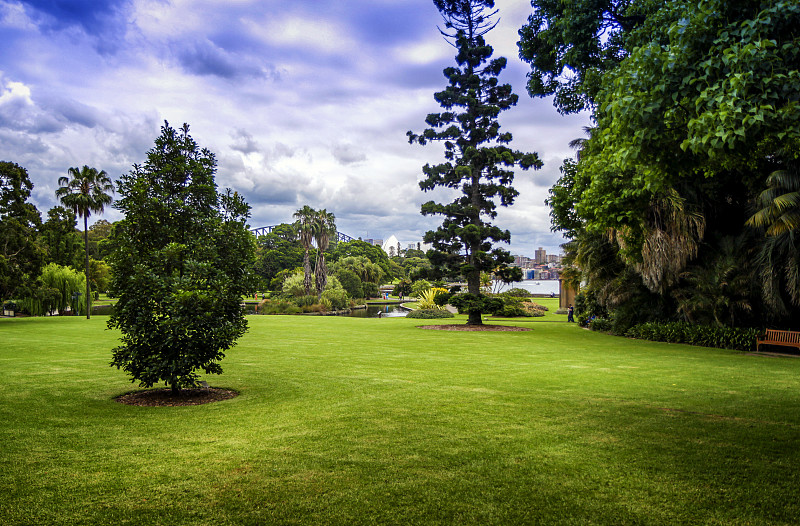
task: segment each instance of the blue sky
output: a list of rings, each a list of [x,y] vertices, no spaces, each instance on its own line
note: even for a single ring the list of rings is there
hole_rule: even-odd
[[[175,127],[189,122],[194,139],[217,154],[217,185],[240,191],[252,207],[251,227],[289,222],[294,211],[306,204],[334,212],[339,230],[355,237],[387,238],[394,233],[403,244],[414,242],[441,220],[419,215],[420,204],[432,198],[451,199],[445,192],[423,194],[418,186],[422,165],[442,161],[440,145],[408,145],[406,131],[422,132],[426,114],[439,111],[432,94],[446,86],[441,70],[454,64],[454,50],[438,33],[441,18],[430,0],[342,0],[337,2],[252,0],[0,0],[0,158],[26,167],[35,185],[33,200],[43,214],[54,204],[57,179],[71,167],[87,164],[106,171],[114,180],[144,160],[165,119]],[[548,211],[543,202],[564,158],[574,154],[566,144],[583,133],[588,116],[560,117],[549,100],[532,100],[523,89],[528,66],[517,58],[517,32],[532,10],[525,0],[497,0],[501,21],[487,37],[497,56],[507,56],[510,65],[501,76],[521,98],[519,104],[501,116],[502,129],[514,133],[514,149],[538,152],[546,166],[539,171],[518,172],[514,187],[521,193],[514,206],[500,211],[496,223],[512,232],[511,252],[531,256],[539,245],[557,253],[561,238],[550,232]],[[120,219],[113,208],[102,217]]]

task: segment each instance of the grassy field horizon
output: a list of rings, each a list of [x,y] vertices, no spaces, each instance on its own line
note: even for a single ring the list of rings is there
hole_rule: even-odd
[[[500,321],[533,329],[526,332],[482,333],[420,330],[426,320],[279,316],[249,316],[250,329],[222,363],[224,374],[205,378],[211,385],[239,391],[235,399],[191,407],[136,407],[116,403],[114,397],[138,389],[123,372],[108,367],[118,334],[105,329],[106,316],[0,319],[0,420],[0,491],[0,518],[4,524],[780,524],[796,524],[800,518],[800,463],[800,360],[749,355],[735,351],[638,341],[585,331],[551,313],[546,318]]]

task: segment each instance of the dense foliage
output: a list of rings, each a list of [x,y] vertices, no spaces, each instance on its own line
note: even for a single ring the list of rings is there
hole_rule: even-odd
[[[436,309],[418,309],[408,313],[406,316],[407,318],[418,319],[440,319],[453,318],[454,314],[446,310]]]
[[[174,390],[195,385],[199,378],[196,370],[201,369],[208,374],[221,374],[219,362],[248,327],[240,303],[253,284],[250,273],[254,257],[254,241],[246,226],[249,208],[239,195],[231,192],[218,193],[215,182],[216,160],[209,150],[199,148],[188,132],[188,124],[177,131],[165,123],[144,165],[137,165],[119,180],[118,189],[121,197],[114,206],[126,217],[114,226],[111,238],[113,253],[110,258],[114,270],[112,291],[119,299],[108,327],[120,329],[122,345],[114,349],[111,365],[124,370],[142,386],[149,387],[163,381]]]
[[[445,163],[423,166],[424,179],[419,185],[425,192],[440,188],[457,189],[461,194],[449,203],[428,202],[422,205],[422,215],[443,215],[442,225],[435,230],[427,232],[424,239],[434,247],[427,253],[433,265],[452,276],[463,276],[472,295],[481,293],[480,274],[485,271],[502,272],[513,260],[508,251],[493,246],[496,242],[510,242],[510,232],[490,223],[496,216],[497,200],[502,207],[512,205],[518,193],[512,186],[515,168],[538,168],[542,164],[537,155],[513,150],[506,146],[513,138],[509,132],[500,132],[499,113],[515,105],[518,98],[512,91],[510,85],[498,83],[498,76],[506,65],[506,58],[491,59],[493,50],[482,37],[495,26],[492,0],[467,0],[458,2],[435,0],[435,4],[443,17],[447,31],[441,31],[457,48],[456,66],[443,70],[449,82],[447,87],[433,96],[445,111],[428,115],[426,122],[430,127],[420,134],[408,132],[409,142],[424,145],[431,141],[442,141],[445,149]],[[478,302],[472,302],[468,324],[482,324]]]
[[[521,32],[520,54],[532,64],[529,88],[533,95],[555,94],[557,107],[567,113],[589,108],[595,124],[576,145],[580,148],[577,161],[566,161],[548,200],[554,227],[570,239],[567,248],[568,261],[579,269],[595,308],[608,310],[617,330],[646,319],[678,319],[717,326],[760,325],[792,326],[800,316],[800,212],[798,164],[800,155],[800,4],[790,0],[709,0],[698,2],[634,0],[605,2],[534,0],[535,13]]]
[[[37,240],[37,231],[41,224],[41,217],[35,206],[28,202],[33,185],[25,168],[11,162],[2,161],[0,165],[0,302],[15,298],[17,294],[24,294],[27,288],[40,272],[46,252]]]

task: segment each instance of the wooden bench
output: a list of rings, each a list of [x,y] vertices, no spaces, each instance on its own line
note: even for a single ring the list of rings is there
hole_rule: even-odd
[[[757,353],[761,344],[785,346],[800,348],[800,332],[794,331],[775,330],[767,329],[765,335],[757,339]]]

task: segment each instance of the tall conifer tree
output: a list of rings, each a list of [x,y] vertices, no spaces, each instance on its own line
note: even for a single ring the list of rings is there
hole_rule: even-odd
[[[426,232],[425,240],[434,246],[428,255],[434,265],[448,273],[464,275],[468,286],[468,294],[461,303],[469,315],[468,324],[480,324],[485,305],[480,292],[480,272],[495,272],[512,280],[514,274],[508,266],[513,260],[508,251],[493,246],[497,242],[510,242],[510,232],[490,223],[496,216],[496,201],[503,206],[510,206],[519,193],[512,187],[515,167],[540,169],[542,163],[537,154],[515,151],[506,146],[512,139],[511,133],[501,132],[498,117],[501,112],[515,105],[518,99],[509,84],[499,84],[498,76],[507,64],[504,57],[492,59],[493,48],[482,37],[496,25],[493,0],[433,0],[444,20],[445,29],[439,30],[457,50],[456,67],[445,68],[444,73],[449,82],[447,87],[433,96],[445,111],[428,115],[426,122],[430,127],[420,135],[408,131],[409,142],[424,145],[429,141],[443,141],[445,148],[445,163],[423,166],[425,178],[419,185],[426,192],[442,187],[460,190],[461,194],[449,203],[428,202],[422,205],[422,215],[443,215],[442,225],[434,231]]]

